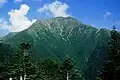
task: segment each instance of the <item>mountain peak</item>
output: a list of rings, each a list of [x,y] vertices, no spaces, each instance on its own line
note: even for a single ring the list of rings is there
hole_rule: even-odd
[[[101,48],[101,51],[96,49],[97,48],[102,47],[107,45],[109,34],[107,31],[108,30],[100,29],[98,31],[98,29],[91,27],[93,26],[83,24],[81,23],[77,20],[71,17],[58,17],[54,18],[37,21],[32,26],[25,30],[16,34],[15,36],[11,35],[8,35],[8,37],[6,37],[6,41],[4,42],[9,42],[13,45],[11,46],[16,48],[21,43],[25,42],[29,43],[33,43],[33,52],[36,57],[41,56],[42,58],[46,58],[50,57],[54,59],[61,60],[65,55],[69,55],[71,57],[75,60],[76,66],[78,69],[83,71],[84,70],[84,66],[86,66],[89,64],[96,67],[95,70],[91,69],[91,72],[94,72],[96,75],[96,71],[100,69],[102,62],[101,60],[104,56],[103,50]],[[96,62],[94,64],[90,63],[92,62]],[[88,68],[86,67],[86,69],[89,69],[89,66]],[[86,62],[87,59],[87,64]],[[99,57],[101,58],[98,58]],[[99,59],[96,59],[97,58]],[[100,66],[97,66],[98,65]]]
[[[62,27],[67,28],[73,28],[81,24],[77,19],[70,17],[54,17],[56,18],[52,18],[41,20],[39,20],[30,27],[30,28],[34,28],[32,27],[37,28],[38,26],[38,28],[42,27],[46,28],[44,27],[49,28],[53,28],[53,25],[55,29],[55,27],[58,28]],[[35,25],[36,25],[36,26],[35,27]]]

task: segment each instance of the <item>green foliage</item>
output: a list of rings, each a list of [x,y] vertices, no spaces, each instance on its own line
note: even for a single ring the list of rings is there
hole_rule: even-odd
[[[96,80],[103,80],[99,77],[96,77]]]
[[[43,60],[45,59],[39,59],[41,60],[34,62],[36,63],[32,63],[32,59],[30,55],[26,56],[23,56],[25,55],[20,52],[23,52],[25,48],[20,48],[22,49],[19,53],[13,54],[6,65],[6,73],[5,73],[8,78],[10,78],[11,77],[15,79],[19,79],[20,76],[23,76],[23,78],[26,73],[28,79],[29,78],[31,80],[66,80],[67,78],[67,74],[69,73],[68,77],[69,77],[70,80],[76,80],[78,79],[74,79],[79,75],[78,73],[80,72],[74,69],[74,65],[73,60],[69,59],[71,58],[66,57],[61,63],[57,61],[53,60],[50,58]]]
[[[8,78],[10,77],[15,78],[17,77],[18,78],[21,76],[25,77],[24,76],[24,75],[28,75],[29,77],[30,74],[34,74],[35,68],[34,64],[32,62],[32,58],[31,58],[29,50],[31,47],[29,44],[25,43],[21,43],[20,46],[20,51],[16,52],[18,53],[11,54],[7,60],[5,62],[5,68],[6,66],[5,70],[6,69],[5,73]],[[29,55],[24,55],[27,54]]]
[[[34,80],[38,80],[36,79],[45,80],[59,80],[59,73],[58,75],[59,68],[59,64],[51,59],[50,58],[46,60],[41,60],[37,65],[36,73],[30,77]]]
[[[102,72],[100,76],[102,80],[120,80],[120,75],[119,77],[120,71],[120,33],[118,32],[114,29],[111,31],[111,37],[108,48],[107,48],[105,60],[105,64],[104,64]]]
[[[82,77],[82,75],[80,71],[76,69],[75,70],[75,65],[74,60],[73,60],[69,57],[65,57],[64,60],[63,60],[61,65],[60,68],[61,80],[67,80],[67,76],[68,78],[68,80],[83,80]]]
[[[0,43],[0,75],[6,77],[5,75],[6,69],[6,65],[10,55],[14,52],[12,47],[11,46],[11,45],[1,42]]]

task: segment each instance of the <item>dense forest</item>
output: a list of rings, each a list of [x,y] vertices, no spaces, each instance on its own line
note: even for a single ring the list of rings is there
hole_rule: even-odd
[[[0,67],[0,80],[6,80],[10,79],[17,80],[27,80],[25,79],[30,80],[64,80],[68,79],[67,80],[71,79],[73,80],[73,79],[77,80],[82,79],[82,74],[80,74],[80,72],[74,68],[74,64],[75,64],[73,60],[67,56],[61,61],[57,61],[50,59],[52,58],[45,59],[39,58],[41,59],[36,59],[36,58],[31,56],[32,50],[31,52],[32,45],[27,43],[21,43],[19,47],[19,51],[15,53],[11,53],[11,55],[6,54],[6,57],[5,55],[2,61],[1,59],[1,63],[2,65]],[[1,43],[1,46],[6,44]],[[15,52],[13,51],[11,50],[11,52]],[[10,54],[10,50],[8,53]]]

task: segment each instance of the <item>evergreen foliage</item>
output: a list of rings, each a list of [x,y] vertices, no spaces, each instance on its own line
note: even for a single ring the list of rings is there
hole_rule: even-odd
[[[68,57],[65,57],[63,61],[62,62],[56,61],[50,58],[46,59],[41,59],[37,60],[34,62],[32,55],[31,57],[32,50],[31,52],[32,45],[27,43],[21,43],[19,47],[20,48],[18,52],[10,55],[8,59],[7,57],[4,63],[4,67],[5,65],[4,70],[5,68],[4,73],[6,78],[9,79],[7,78],[12,78],[16,80],[19,80],[21,75],[24,80],[24,76],[25,77],[30,80],[78,80],[74,78],[78,78],[79,74],[78,75],[79,71],[74,69],[74,65],[75,65],[72,59]]]
[[[109,46],[108,47],[106,51],[106,55],[105,59],[104,63],[105,62],[101,73],[100,76],[102,80],[120,80],[120,33],[115,30],[115,26],[111,32],[111,37],[109,42],[108,43]]]

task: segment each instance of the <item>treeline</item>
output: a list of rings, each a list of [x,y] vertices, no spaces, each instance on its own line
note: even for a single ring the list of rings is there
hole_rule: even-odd
[[[82,80],[82,76],[79,71],[75,69],[74,65],[75,65],[74,61],[70,58],[66,56],[62,61],[59,61],[51,59],[52,58],[44,59],[40,58],[39,60],[34,57],[32,57],[31,52],[32,54],[31,47],[32,49],[32,45],[28,43],[21,43],[19,47],[19,51],[16,52],[6,57],[5,58],[2,69],[4,70],[2,71],[0,77],[1,75],[1,79],[0,80],[7,80],[11,78],[13,79],[11,80],[20,80],[20,77],[23,80]]]

